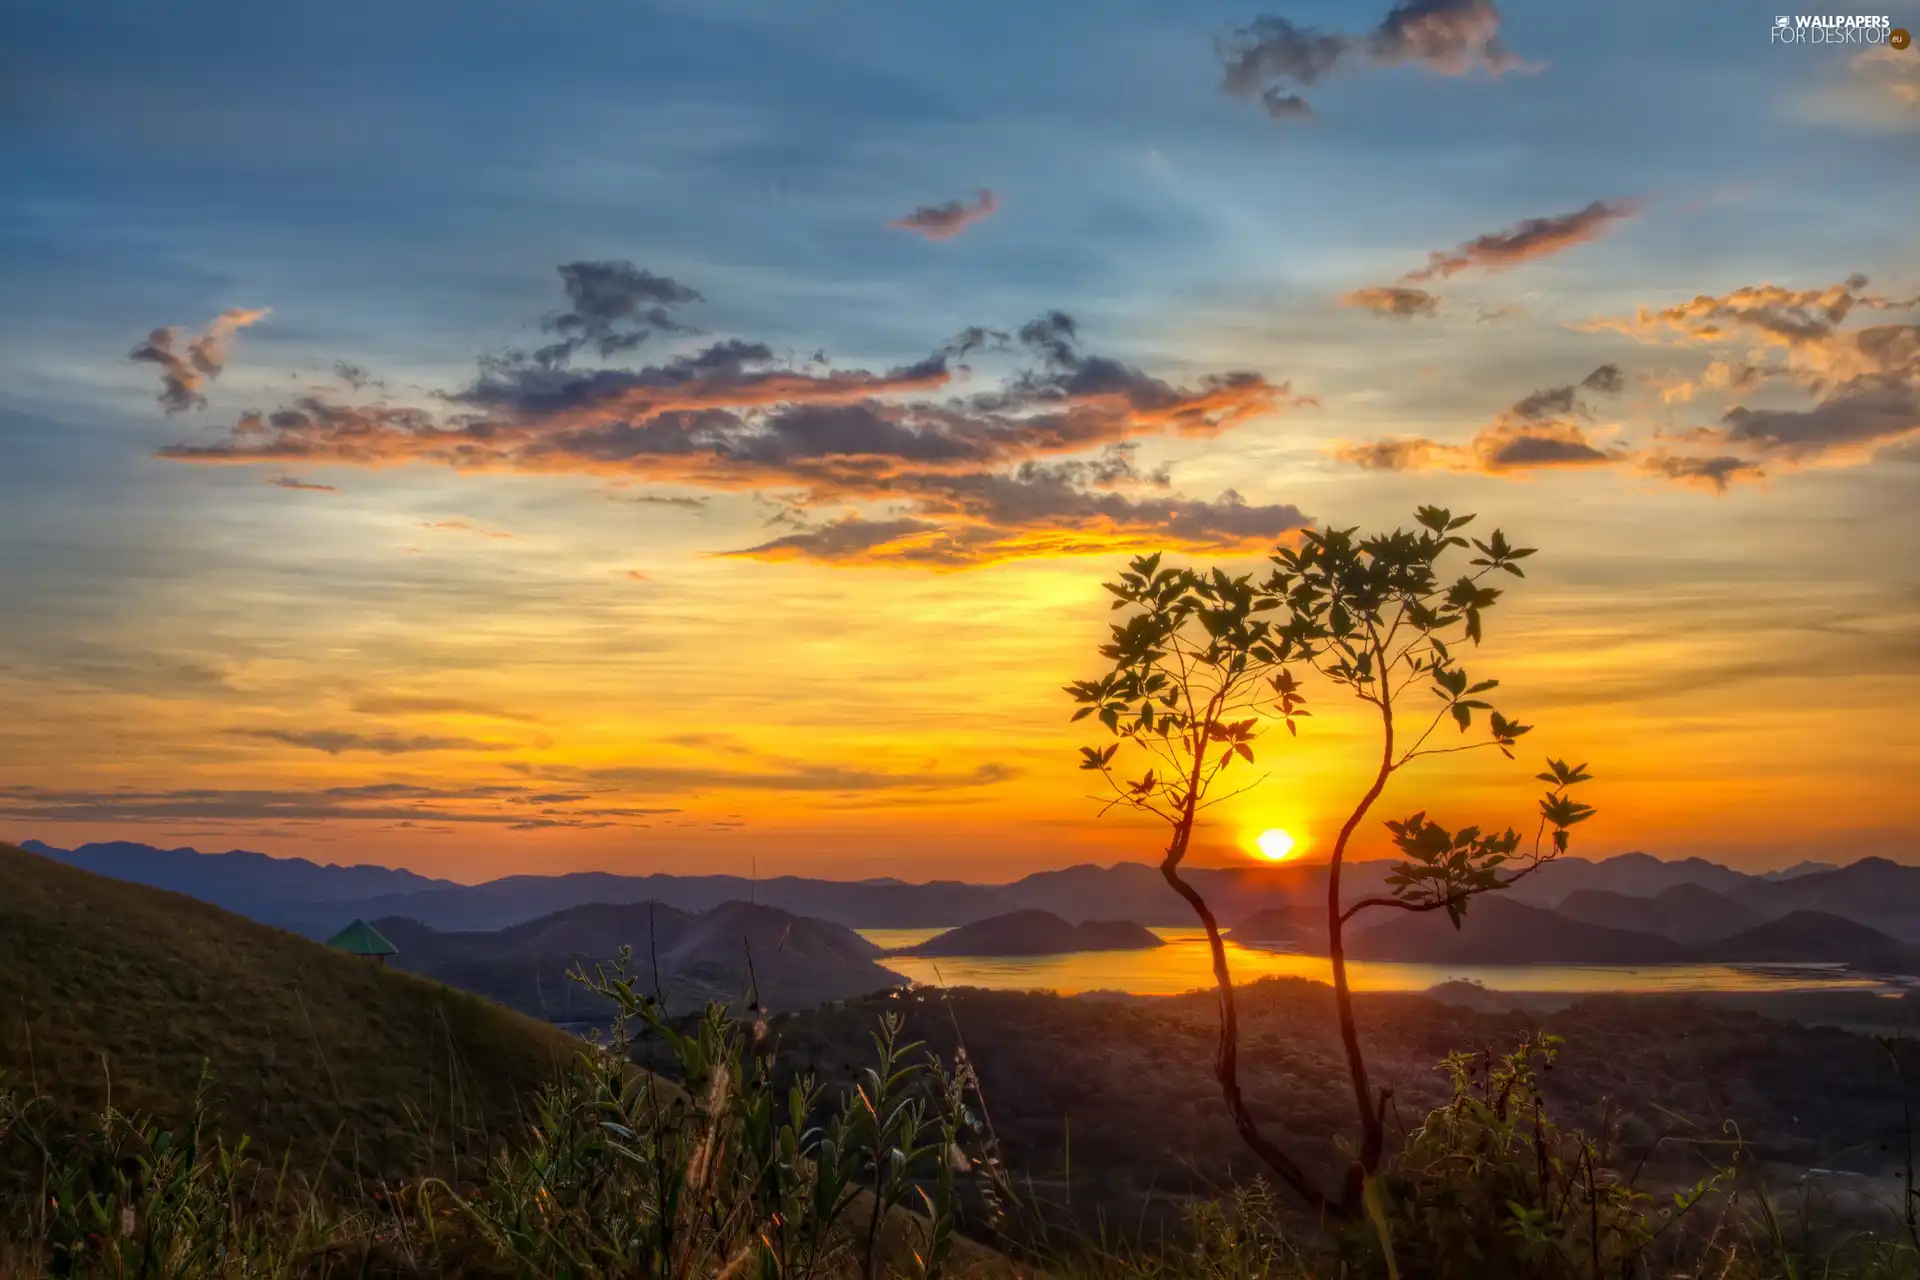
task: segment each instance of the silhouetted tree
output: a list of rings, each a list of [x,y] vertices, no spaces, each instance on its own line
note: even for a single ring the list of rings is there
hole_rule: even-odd
[[[1370,910],[1446,911],[1457,928],[1472,898],[1507,886],[1567,850],[1570,829],[1594,813],[1568,792],[1589,777],[1584,767],[1549,760],[1537,829],[1529,846],[1516,830],[1449,829],[1420,812],[1385,824],[1401,857],[1387,879],[1388,893],[1343,903],[1341,874],[1354,835],[1397,773],[1427,756],[1491,748],[1511,758],[1516,740],[1531,729],[1502,716],[1484,699],[1499,682],[1470,679],[1455,650],[1481,641],[1484,615],[1502,594],[1483,580],[1498,573],[1524,577],[1518,562],[1535,552],[1511,546],[1500,531],[1471,542],[1459,532],[1474,519],[1425,506],[1415,514],[1419,528],[1356,538],[1354,530],[1308,530],[1297,548],[1279,548],[1267,581],[1163,566],[1159,555],[1137,559],[1108,589],[1126,615],[1099,653],[1112,664],[1104,676],[1068,686],[1079,719],[1095,717],[1116,741],[1082,749],[1082,768],[1102,774],[1112,791],[1107,806],[1124,805],[1161,818],[1172,830],[1160,866],[1167,881],[1192,907],[1207,932],[1221,1011],[1215,1076],[1241,1136],[1284,1183],[1316,1209],[1357,1215],[1367,1183],[1383,1160],[1386,1091],[1374,1089],[1359,1040],[1346,968],[1344,928]],[[1293,735],[1307,712],[1296,668],[1305,668],[1377,712],[1381,740],[1374,776],[1340,828],[1328,868],[1327,933],[1338,1022],[1360,1124],[1360,1140],[1337,1194],[1330,1194],[1253,1121],[1238,1084],[1238,1027],[1231,975],[1216,916],[1181,872],[1200,812],[1220,800],[1210,790],[1235,760],[1252,764],[1264,717],[1277,716]],[[1436,745],[1433,735],[1450,722],[1464,735],[1479,712],[1487,732],[1480,740]],[[1403,727],[1404,698],[1425,688],[1438,698],[1437,708]],[[1440,565],[1455,551],[1478,551],[1460,576],[1444,582]],[[1137,778],[1119,756],[1124,747],[1147,767]]]

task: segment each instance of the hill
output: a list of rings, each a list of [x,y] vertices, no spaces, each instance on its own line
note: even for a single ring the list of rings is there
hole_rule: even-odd
[[[1457,931],[1443,911],[1408,916],[1396,911],[1376,912],[1379,921],[1348,934],[1347,951],[1352,959],[1482,965],[1567,964],[1635,965],[1676,962],[1693,958],[1688,948],[1657,934],[1596,926],[1495,894],[1473,901]]]
[[[716,999],[742,1009],[755,988],[763,1008],[793,1010],[900,986],[907,980],[875,961],[881,950],[846,927],[744,902],[731,902],[694,915],[658,903],[581,905],[498,931],[441,931],[402,917],[381,918],[374,925],[400,948],[395,964],[543,1018],[588,1021],[606,1017],[611,1009],[567,978],[569,970],[609,962],[623,945],[632,947],[631,970],[644,990],[658,990],[672,1012],[693,1011]]]
[[[1714,942],[1753,927],[1764,919],[1760,912],[1702,885],[1683,882],[1649,897],[1636,897],[1607,890],[1581,889],[1570,894],[1554,909],[1560,914],[1585,923],[1616,929],[1649,931],[1683,944],[1696,945]]]
[[[1159,937],[1133,921],[1084,921],[1075,925],[1048,911],[1025,910],[971,923],[943,933],[914,946],[899,949],[899,954],[919,956],[1030,956],[1092,951],[1145,950],[1165,945]]]
[[[1920,948],[1850,919],[1816,911],[1796,911],[1701,948],[1703,956],[1724,962],[1842,964],[1857,968],[1902,973],[1920,971]]]
[[[452,1145],[517,1126],[523,1101],[573,1053],[575,1043],[554,1029],[462,992],[338,952],[179,894],[111,880],[10,846],[0,846],[0,1074],[53,1096],[69,1118],[112,1104],[178,1125],[189,1118],[203,1060],[208,1066],[225,1128],[246,1133],[274,1160],[286,1152],[295,1171],[399,1175],[441,1166]]]
[[[1266,908],[1242,919],[1228,930],[1225,936],[1243,946],[1261,947],[1317,955],[1327,955],[1326,909],[1321,903],[1301,906]]]
[[[1730,895],[1768,916],[1782,916],[1792,911],[1811,910],[1851,919],[1901,938],[1920,938],[1920,867],[1899,864],[1885,858],[1871,857],[1834,870],[1807,873],[1780,880],[1756,880]]]

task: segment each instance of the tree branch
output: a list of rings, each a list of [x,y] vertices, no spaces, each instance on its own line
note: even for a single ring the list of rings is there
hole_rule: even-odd
[[[1462,903],[1487,892],[1503,890],[1532,873],[1551,859],[1538,858],[1529,865],[1505,880],[1479,888],[1455,891],[1443,898],[1425,901],[1414,901],[1388,896],[1374,896],[1358,900],[1341,913],[1339,919],[1342,926],[1363,910],[1374,907],[1394,907],[1413,913],[1424,913]]]

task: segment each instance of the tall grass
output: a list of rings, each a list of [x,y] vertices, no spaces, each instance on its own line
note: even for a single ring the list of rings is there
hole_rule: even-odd
[[[671,1025],[656,998],[636,992],[623,955],[613,968],[579,978],[616,1005],[613,1025],[534,1098],[521,1132],[493,1136],[491,1154],[469,1179],[431,1176],[396,1185],[367,1182],[352,1196],[326,1195],[257,1160],[247,1142],[222,1138],[210,1082],[203,1077],[189,1124],[177,1131],[108,1106],[79,1129],[58,1124],[48,1099],[0,1082],[0,1274],[125,1277],[279,1277],[345,1275],[449,1275],[555,1277],[931,1277],[972,1272],[997,1260],[958,1235],[963,1181],[978,1181],[999,1167],[974,1121],[977,1090],[964,1062],[948,1068],[902,1038],[899,1018],[884,1016],[873,1034],[873,1059],[851,1087],[831,1092],[811,1079],[776,1085],[774,1047],[763,1022],[742,1023],[714,1005],[690,1027]],[[665,1046],[673,1081],[631,1065],[636,1031]],[[974,1195],[976,1207],[999,1203],[992,1195]]]
[[[1814,1245],[1820,1204],[1778,1205],[1730,1145],[1706,1177],[1680,1191],[1652,1194],[1621,1161],[1604,1124],[1596,1136],[1558,1126],[1540,1087],[1560,1048],[1551,1038],[1529,1039],[1509,1054],[1454,1055],[1445,1064],[1451,1095],[1406,1132],[1381,1175],[1369,1183],[1361,1221],[1312,1222],[1259,1181],[1189,1204],[1184,1228],[1149,1239],[1068,1235],[1008,1177],[964,1046],[949,1064],[904,1039],[899,1016],[880,1016],[867,1064],[839,1085],[783,1077],[768,1024],[712,1006],[698,1019],[668,1021],[657,998],[636,991],[622,959],[580,981],[616,1008],[614,1023],[532,1099],[514,1132],[459,1134],[462,1151],[440,1174],[340,1188],[261,1158],[248,1141],[223,1138],[214,1081],[202,1074],[189,1122],[175,1129],[108,1105],[76,1127],[34,1090],[0,1080],[0,1275],[183,1278],[356,1276],[615,1277],[865,1280],[981,1274],[1193,1280],[1601,1280],[1605,1277],[1741,1280],[1920,1280],[1920,1250],[1892,1205],[1885,1235],[1855,1231]],[[664,1054],[665,1074],[632,1065],[642,1040]]]

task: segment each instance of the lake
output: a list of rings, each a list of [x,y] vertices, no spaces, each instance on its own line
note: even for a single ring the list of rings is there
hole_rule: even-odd
[[[1501,966],[1455,966],[1412,963],[1349,961],[1349,980],[1354,990],[1423,991],[1448,980],[1471,981],[1497,991],[1551,993],[1632,992],[1761,992],[1807,990],[1859,990],[1891,992],[1902,988],[1831,965],[1774,965],[1736,966],[1713,964],[1625,966],[1571,965]],[[1065,995],[1104,990],[1140,995],[1169,995],[1212,986],[1213,976],[1204,931],[1197,928],[1154,928],[1167,945],[1147,951],[1088,952],[1028,957],[884,957],[881,963],[920,984],[1018,990],[1050,990]],[[1269,976],[1289,976],[1330,982],[1330,965],[1325,958],[1243,947],[1230,941],[1225,944],[1236,983]],[[865,929],[860,934],[885,949],[915,945],[943,931],[938,929]]]

